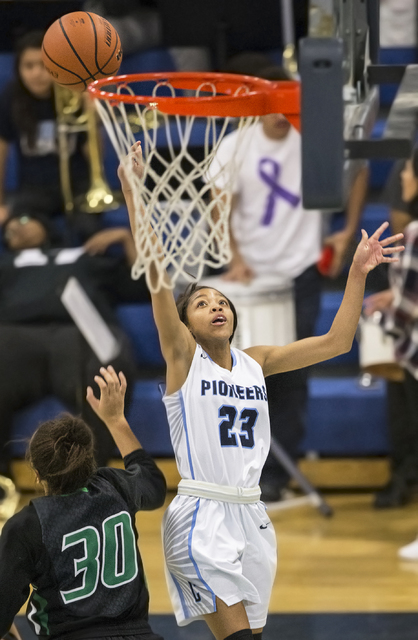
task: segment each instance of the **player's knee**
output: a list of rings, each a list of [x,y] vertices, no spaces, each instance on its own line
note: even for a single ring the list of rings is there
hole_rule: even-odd
[[[227,637],[223,640],[253,640],[254,637],[257,637],[252,634],[251,629],[242,629],[242,630],[235,632]]]

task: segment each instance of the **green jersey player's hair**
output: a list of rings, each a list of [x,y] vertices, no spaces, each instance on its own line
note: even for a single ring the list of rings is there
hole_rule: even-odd
[[[68,413],[64,413],[56,418],[45,422],[40,425],[30,439],[26,455],[27,459],[39,476],[40,481],[47,482],[47,494],[64,494],[71,493],[84,487],[86,483],[96,470],[96,465],[94,455],[94,437],[90,428],[83,420]]]

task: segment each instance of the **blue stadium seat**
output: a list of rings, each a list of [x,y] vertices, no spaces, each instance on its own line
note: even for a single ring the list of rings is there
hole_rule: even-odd
[[[12,454],[18,457],[24,457],[28,439],[31,437],[34,431],[40,423],[53,418],[69,409],[64,405],[54,396],[48,396],[40,401],[32,404],[16,413],[14,419],[12,438]]]
[[[172,456],[173,454],[166,415],[159,386],[163,379],[139,380],[135,382],[133,398],[130,408],[127,413],[127,419],[132,429],[146,450],[154,456]],[[16,413],[14,421],[12,439],[12,451],[13,455],[20,458],[24,457],[28,441],[39,424],[55,417],[59,414],[69,409],[53,396],[49,396]],[[117,452],[115,447],[115,456]]]
[[[381,48],[380,51],[379,60],[380,64],[399,64],[397,65],[405,64],[405,65],[418,63],[418,48],[414,47],[398,47],[394,48]],[[387,106],[391,105],[396,94],[398,86],[397,84],[386,84],[380,86],[380,101],[381,105]]]
[[[313,451],[325,456],[361,456],[386,454],[388,450],[385,385],[384,381],[376,380],[371,388],[360,388],[357,378],[337,378],[311,378],[309,382],[309,395],[307,432],[301,448],[302,454]],[[162,378],[135,381],[133,402],[127,414],[128,420],[133,430],[146,450],[154,456],[172,456],[173,452],[169,434],[168,424],[159,386]],[[17,457],[24,457],[27,440],[41,421],[50,419],[68,409],[53,397],[48,397],[43,400],[17,413],[15,418],[13,434],[13,454]]]
[[[320,310],[315,329],[315,335],[322,335],[328,331],[332,323],[340,305],[343,297],[343,291],[324,291],[321,296],[321,303]],[[389,208],[386,204],[370,203],[365,206],[361,222],[361,225],[370,236],[383,222],[389,220]],[[354,341],[352,349],[347,353],[322,363],[319,367],[333,367],[343,365],[347,365],[358,364],[358,346],[357,341]],[[339,228],[342,216],[338,215],[331,229],[335,231]],[[382,238],[391,234],[387,229],[382,236]],[[360,231],[357,232],[357,240],[360,240]]]
[[[14,71],[14,54],[9,52],[0,52],[0,94],[13,77]],[[11,150],[6,168],[5,185],[6,191],[11,191],[15,189],[17,185],[17,159],[15,146],[11,145]]]
[[[379,54],[379,64],[395,64],[399,65],[404,64],[416,64],[418,61],[418,47],[381,47]]]
[[[0,52],[0,93],[7,83],[12,79],[14,70],[14,54],[9,52]]]
[[[14,54],[9,52],[0,52],[0,94],[13,77],[14,73]],[[5,186],[6,191],[11,191],[15,189],[17,185],[17,157],[15,145],[11,145],[10,155],[9,156],[6,169]]]
[[[139,366],[164,367],[164,362],[161,353],[158,336],[150,304],[127,304],[118,306],[117,315],[120,324],[123,329],[130,338],[134,348],[136,360]]]
[[[376,158],[370,160],[369,167],[370,165],[370,173],[369,184],[372,189],[382,189],[386,183],[394,163],[394,159],[382,159]],[[381,118],[377,120],[374,126],[371,137],[373,139],[381,139],[386,124],[386,120]]]
[[[390,210],[389,205],[382,203],[368,203],[364,209],[362,216],[361,225],[370,236],[382,223],[389,221]],[[390,229],[388,229],[382,234],[381,239],[390,235]],[[360,231],[358,231],[358,239],[360,239]]]
[[[328,332],[334,319],[342,300],[343,295],[342,291],[326,291],[321,294],[320,312],[315,327],[315,335],[322,335]],[[341,355],[321,363],[321,367],[333,367],[341,365],[349,365],[358,363],[358,346],[356,341],[354,341],[351,351]]]
[[[117,175],[117,171],[119,164],[119,160],[111,141],[106,131],[103,129],[102,139],[103,143],[103,166],[105,175],[109,185],[112,190],[120,190],[120,182]]]
[[[140,74],[144,73],[167,72],[176,71],[175,61],[170,52],[167,48],[154,48],[137,52],[123,58],[121,66],[117,75]],[[152,81],[148,82],[143,82],[140,86],[142,95],[150,95],[155,84]],[[137,91],[139,85],[132,87]],[[164,95],[164,90],[159,94]],[[168,91],[166,95],[170,95]]]
[[[129,422],[134,432],[145,449],[154,456],[159,457],[174,456],[170,438],[168,424],[159,384],[163,383],[163,379],[138,380],[135,385],[133,402],[127,416]]]
[[[102,214],[102,218],[103,226],[107,228],[112,227],[129,227],[130,225],[128,212],[125,204],[121,204],[117,209],[106,211]],[[120,189],[120,183],[119,186]]]
[[[5,180],[5,187],[6,191],[12,191],[17,188],[18,166],[18,162],[16,145],[14,143],[10,145],[9,155],[7,162]]]
[[[379,118],[374,124],[371,136],[374,139],[379,139],[382,137],[386,124],[386,119],[382,118]]]
[[[357,377],[327,378],[310,378],[309,383],[309,393],[307,431],[302,446],[301,453],[313,452],[327,456],[362,456],[387,454],[389,450],[387,427],[386,384],[382,379],[375,379],[373,385],[368,388],[360,387]]]

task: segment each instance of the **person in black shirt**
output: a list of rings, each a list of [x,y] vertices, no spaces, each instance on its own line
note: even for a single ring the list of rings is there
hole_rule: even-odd
[[[399,508],[411,502],[414,498],[415,489],[418,485],[418,439],[416,409],[416,380],[410,372],[406,371],[404,381],[387,380],[387,408],[389,447],[390,476],[386,485],[375,494],[373,506],[378,509]],[[395,163],[389,176],[382,199],[390,206],[390,225],[393,233],[404,232],[409,224],[418,219],[418,195],[409,196],[407,190],[418,174],[418,156],[416,148],[409,161],[400,160]],[[387,288],[365,299],[369,315],[374,311],[387,309],[392,303],[388,282]],[[412,277],[410,272],[405,285],[411,287]]]
[[[385,186],[383,197],[383,201],[389,204],[390,210],[390,226],[394,233],[402,232],[408,224],[414,220],[418,219],[418,196],[414,197],[410,202],[405,202],[402,196],[402,187],[401,174],[405,167],[405,160],[399,160],[394,164]]]
[[[100,399],[96,398],[91,387],[87,388],[87,401],[107,427],[123,457],[125,469],[102,468],[96,469],[93,450],[93,434],[84,421],[67,413],[40,425],[31,438],[28,448],[28,459],[46,495],[33,500],[5,524],[0,539],[0,637],[4,636],[32,590],[27,608],[27,619],[38,637],[50,640],[64,637],[68,640],[110,637],[131,637],[141,640],[162,640],[161,636],[153,633],[148,622],[149,597],[141,558],[137,545],[138,535],[135,523],[136,511],[157,509],[163,505],[166,493],[165,478],[149,455],[143,450],[124,417],[125,376],[109,366],[101,369],[95,380],[100,389]]]
[[[92,428],[96,438],[97,463],[103,467],[113,455],[114,443],[109,434],[102,429],[100,420],[83,399],[85,386],[93,381],[94,375],[101,363],[81,335],[61,300],[61,294],[71,276],[77,279],[119,343],[121,353],[109,363],[124,371],[129,383],[137,376],[137,367],[130,342],[118,324],[115,308],[119,302],[146,302],[150,299],[143,280],[132,280],[130,270],[136,255],[133,239],[127,228],[114,228],[102,230],[90,238],[83,247],[59,247],[50,243],[49,222],[35,210],[22,209],[4,225],[4,237],[9,248],[0,255],[0,473],[10,477],[10,441],[14,412],[49,395],[55,395],[71,410],[81,412]],[[109,246],[122,245],[124,255],[102,255]]]
[[[35,201],[42,205],[47,216],[56,216],[64,211],[60,177],[60,162],[57,133],[57,113],[54,94],[53,82],[42,61],[42,43],[44,32],[34,31],[23,35],[16,43],[15,76],[0,95],[0,225],[6,220],[10,213],[10,208],[15,202],[25,205]],[[71,186],[74,197],[86,193],[89,186],[89,167],[86,136],[85,132],[69,132],[67,137]],[[74,228],[85,238],[101,227],[100,216],[85,214],[75,209],[72,219]],[[12,146],[16,148],[17,164],[17,183],[15,191],[6,193],[6,172]]]

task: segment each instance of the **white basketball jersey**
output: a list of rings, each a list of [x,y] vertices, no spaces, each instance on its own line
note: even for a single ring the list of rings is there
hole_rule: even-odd
[[[201,346],[197,345],[188,376],[180,391],[164,397],[173,447],[181,478],[203,481],[232,486],[253,487],[259,483],[260,474],[270,448],[270,427],[265,382],[261,367],[254,359],[238,349],[232,349],[233,369],[229,371],[214,363]]]

